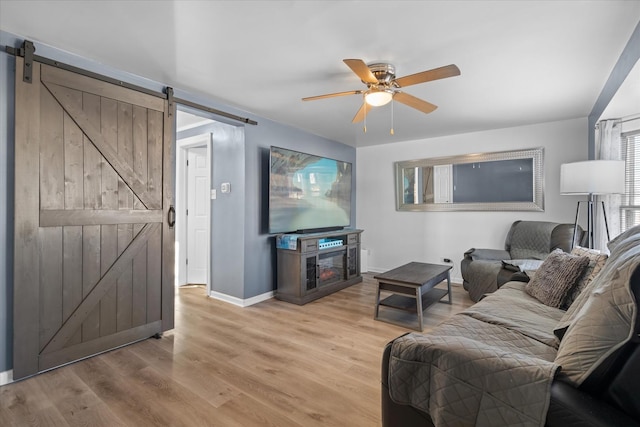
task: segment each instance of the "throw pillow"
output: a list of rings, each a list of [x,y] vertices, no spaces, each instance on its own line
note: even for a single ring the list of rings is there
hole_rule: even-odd
[[[589,258],[565,253],[561,250],[556,250],[549,254],[549,255],[538,269],[532,280],[526,285],[525,290],[528,294],[536,298],[545,305],[557,308],[561,308],[567,294],[577,283],[578,279],[581,277],[589,263]]]
[[[571,254],[578,256],[586,256],[589,260],[589,264],[573,289],[569,291],[561,308],[566,309],[573,303],[581,292],[586,288],[602,269],[609,255],[604,254],[597,250],[577,246],[572,249]]]

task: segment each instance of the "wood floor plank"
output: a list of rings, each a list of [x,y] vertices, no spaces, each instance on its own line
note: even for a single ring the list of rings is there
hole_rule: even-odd
[[[192,364],[184,363],[184,359],[174,359],[173,354],[167,351],[158,345],[154,344],[154,340],[148,340],[135,346],[131,349],[135,354],[160,371],[169,376],[175,381],[188,388],[208,402],[211,405],[217,408],[242,393],[237,388],[215,377],[210,376],[207,371],[198,368]]]
[[[0,425],[4,426],[67,425],[66,423],[42,388],[41,379],[37,377],[37,381],[34,379],[22,381],[2,387],[0,387]]]
[[[57,369],[41,375],[41,384],[53,404],[69,425],[80,425],[100,427],[125,426],[126,424],[116,416],[108,406],[81,380],[70,369]]]
[[[250,307],[242,308],[206,297],[203,286],[180,287],[176,295],[175,329],[165,332],[161,339],[149,339],[18,382],[0,387],[0,425],[183,426],[345,426],[380,426],[380,363],[384,344],[411,329],[373,320],[376,286],[371,274],[365,274],[363,282],[302,306],[271,299]],[[453,304],[435,304],[424,312],[425,331],[473,303],[460,285],[453,285]]]

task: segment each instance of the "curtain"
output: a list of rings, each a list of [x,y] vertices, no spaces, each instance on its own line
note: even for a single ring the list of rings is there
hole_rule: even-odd
[[[608,222],[609,234],[611,239],[620,234],[620,209],[622,196],[618,194],[598,196],[596,210],[594,214],[595,218],[595,233],[594,237],[595,243],[594,248],[607,252],[607,237],[604,216],[600,211],[602,206],[600,201],[604,202],[605,210]],[[595,132],[595,160],[622,160],[621,147],[621,127],[620,120],[603,120],[598,122]]]

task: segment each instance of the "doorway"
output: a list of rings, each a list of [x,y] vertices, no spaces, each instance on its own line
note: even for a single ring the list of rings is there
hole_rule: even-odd
[[[175,286],[205,284],[207,296],[211,289],[211,198],[215,197],[211,189],[211,172],[212,136],[210,132],[197,135],[177,140],[176,165],[176,265]],[[178,112],[178,116],[188,113]]]

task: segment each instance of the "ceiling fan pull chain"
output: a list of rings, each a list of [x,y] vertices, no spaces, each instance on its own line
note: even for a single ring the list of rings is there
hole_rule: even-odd
[[[392,96],[391,105],[391,124],[390,135],[394,135],[394,105],[393,98]]]
[[[363,96],[364,116],[364,122],[363,133],[367,134],[366,133],[367,129],[366,128],[366,123],[367,113],[366,108],[367,110],[367,105],[365,96]]]

